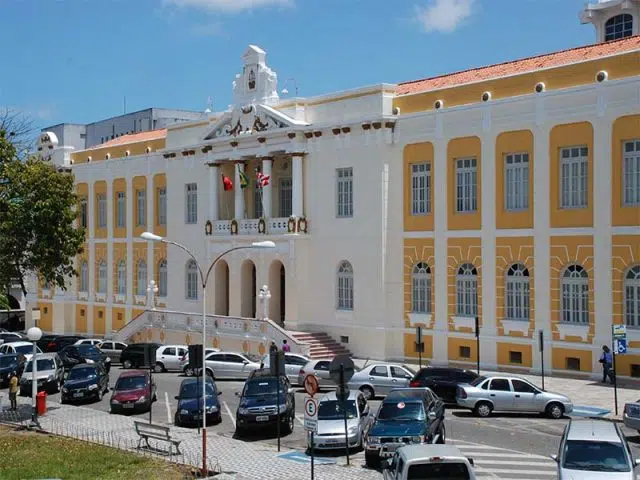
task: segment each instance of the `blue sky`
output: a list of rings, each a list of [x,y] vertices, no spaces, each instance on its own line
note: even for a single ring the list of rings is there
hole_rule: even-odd
[[[18,108],[33,116],[39,127],[62,122],[86,123],[122,113],[125,95],[128,112],[152,106],[204,110],[211,96],[216,111],[224,110],[231,101],[231,83],[241,67],[241,58],[248,44],[257,44],[267,51],[267,62],[278,74],[280,89],[288,78],[294,78],[301,96],[309,96],[385,82],[407,81],[595,42],[594,27],[579,23],[578,15],[585,4],[583,0],[0,0],[0,43],[3,47],[0,81],[0,107]],[[286,87],[293,93],[295,88],[292,81]]]

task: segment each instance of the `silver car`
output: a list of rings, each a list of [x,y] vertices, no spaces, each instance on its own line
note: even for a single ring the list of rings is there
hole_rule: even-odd
[[[120,363],[120,358],[122,351],[128,346],[125,343],[116,341],[106,340],[96,346],[109,357],[112,361],[112,363]]]
[[[181,362],[183,358],[187,356],[188,348],[186,345],[162,345],[156,350],[155,361],[155,372],[159,373],[171,370],[182,370]]]
[[[304,379],[308,374],[312,374],[317,378],[319,387],[329,387],[336,388],[336,383],[331,380],[329,372],[329,368],[331,361],[330,359],[318,359],[314,360],[311,360],[299,370],[297,382],[298,385],[304,385]]]
[[[247,355],[233,352],[217,352],[211,354],[206,357],[205,362],[206,373],[215,380],[220,379],[246,379],[252,371],[260,368],[260,363],[254,358]]]
[[[284,354],[285,358],[285,373],[287,377],[292,385],[302,385],[299,381],[299,373],[302,368],[309,363],[310,359],[304,356],[303,355],[285,352]],[[270,354],[265,354],[262,359],[261,362],[264,368],[270,368]]]
[[[201,375],[201,368],[194,369],[190,367],[189,360],[189,354],[187,350],[187,354],[183,356],[180,361],[180,370],[182,370],[185,376],[190,377],[196,375]],[[214,348],[205,348],[205,357],[212,353],[220,352],[220,349]]]
[[[324,395],[318,403],[318,409],[317,432],[314,436],[313,446],[315,450],[344,449],[346,437],[348,437],[349,447],[363,449],[364,441],[374,419],[370,414],[370,408],[362,392],[351,390],[346,404],[347,422],[347,435],[345,431],[343,403],[337,400],[336,393],[332,392]],[[308,437],[308,445],[311,449],[310,436]]]
[[[493,411],[543,413],[554,419],[560,419],[565,414],[572,413],[573,405],[570,399],[563,395],[543,391],[526,380],[515,376],[506,376],[496,375],[479,377],[470,384],[460,384],[457,389],[456,398],[457,404],[462,407],[472,409],[477,416],[488,417]]]
[[[550,456],[558,463],[559,480],[577,479],[584,480],[632,480],[636,478],[634,470],[640,463],[632,458],[630,448],[618,424],[601,420],[572,420],[565,428],[560,444],[558,454]]]
[[[405,388],[416,373],[404,366],[390,364],[374,363],[363,368],[359,371],[355,373],[348,383],[349,389],[360,390],[367,400],[372,399],[377,396],[386,396],[393,388]]]
[[[64,368],[60,359],[57,353],[47,353],[43,354],[38,354],[36,359],[37,363],[37,387],[38,391],[45,391],[49,393],[56,393],[60,391],[64,375]],[[20,382],[20,396],[26,396],[31,395],[33,384],[32,359],[26,363]]]

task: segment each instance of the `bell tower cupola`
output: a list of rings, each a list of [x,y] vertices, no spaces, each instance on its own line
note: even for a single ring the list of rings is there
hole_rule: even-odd
[[[640,0],[597,0],[596,2],[587,4],[579,16],[583,24],[590,23],[594,25],[596,32],[596,38],[598,43],[602,43],[629,37],[640,33],[638,26],[640,18]]]

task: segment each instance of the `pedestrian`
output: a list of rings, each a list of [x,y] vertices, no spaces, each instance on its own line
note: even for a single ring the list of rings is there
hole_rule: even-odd
[[[10,378],[9,383],[10,410],[17,411],[17,403],[18,383],[18,379],[17,375],[15,371],[13,371]]]
[[[613,377],[614,373],[612,370],[612,353],[607,345],[603,345],[602,349],[603,351],[599,360],[599,361],[603,366],[603,378],[602,383],[606,383],[608,376],[613,384]]]
[[[290,345],[288,344],[286,339],[283,340],[282,351],[285,352],[290,352]]]
[[[272,354],[277,353],[278,349],[275,343],[275,342],[272,341],[269,350],[271,355]]]

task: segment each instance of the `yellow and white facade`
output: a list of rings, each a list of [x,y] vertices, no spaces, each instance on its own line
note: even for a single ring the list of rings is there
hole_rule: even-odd
[[[600,346],[611,343],[612,323],[627,323],[630,350],[617,359],[618,375],[640,375],[640,39],[637,35],[639,3],[614,0],[586,8],[582,19],[596,24],[602,43],[528,59],[397,85],[384,84],[315,98],[279,99],[275,74],[266,64],[263,50],[251,46],[244,57],[243,73],[236,76],[233,108],[200,121],[122,138],[91,150],[64,154],[86,211],[87,245],[78,261],[79,276],[67,293],[39,289],[30,301],[39,303],[43,330],[106,334],[122,327],[152,304],[145,286],[151,278],[161,287],[155,302],[173,311],[197,312],[202,308],[188,260],[180,250],[138,240],[145,229],[187,245],[204,263],[230,247],[268,238],[276,243],[274,251],[245,251],[232,254],[215,268],[207,302],[209,313],[242,317],[260,317],[259,287],[269,285],[272,295],[267,314],[291,330],[326,331],[360,357],[415,359],[415,326],[424,327],[425,357],[436,363],[476,363],[475,316],[480,322],[480,361],[486,367],[538,370],[541,364],[539,332],[544,332],[544,365],[555,370],[598,372]],[[612,19],[624,26],[627,18],[631,14],[629,37],[604,41]],[[255,171],[270,175],[270,185],[261,191],[254,188]],[[239,188],[243,173],[252,181],[248,189]],[[222,176],[232,181],[234,190],[225,191]]]

